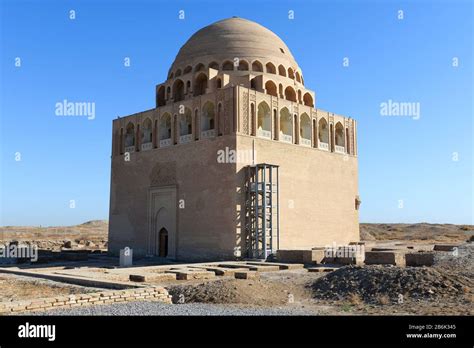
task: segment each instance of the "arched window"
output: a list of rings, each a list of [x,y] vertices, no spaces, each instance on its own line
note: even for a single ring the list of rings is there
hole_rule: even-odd
[[[294,117],[294,144],[299,144],[299,137],[300,139],[299,133],[299,129],[300,125],[299,124],[299,120],[298,115],[295,114]]]
[[[217,78],[216,83],[216,88],[218,89],[222,88],[222,82],[221,78]]]
[[[331,122],[329,129],[330,127],[330,148],[331,152],[334,152],[335,149],[334,144],[335,146],[334,141],[334,128],[332,123]]]
[[[285,99],[286,99],[290,101],[296,102],[296,95],[295,91],[292,87],[288,86],[285,90]]]
[[[191,82],[189,79],[186,83],[186,93],[189,93],[191,88]]]
[[[273,96],[278,97],[277,92],[277,88],[274,82],[272,81],[267,81],[265,84],[266,93]]]
[[[215,107],[213,103],[208,101],[203,105],[202,109],[201,118],[201,127],[202,137],[207,137],[215,135],[215,132],[207,132],[215,129]]]
[[[175,77],[177,77],[181,76],[181,69],[178,69],[175,74]]]
[[[257,60],[252,63],[252,71],[261,72],[263,72],[263,67],[261,62]]]
[[[298,71],[296,71],[295,75],[296,81],[301,83],[301,80],[300,75]]]
[[[335,141],[336,149],[335,147],[336,152],[344,153],[345,142],[344,129],[343,125],[339,122],[337,122],[335,128]]]
[[[168,86],[166,90],[166,97],[168,100],[171,96],[170,97],[171,93],[171,88]]]
[[[160,138],[160,145],[162,140],[166,140],[171,139],[171,115],[168,113],[166,113],[161,116],[160,121],[160,135],[159,140]]]
[[[184,114],[179,115],[179,143],[186,143],[192,140],[192,113],[191,109],[187,108],[185,108],[185,110]]]
[[[194,126],[195,140],[199,140],[200,133],[199,128],[200,130],[199,123],[200,119],[199,118],[199,110],[197,109],[195,109],[194,120]]]
[[[322,118],[319,120],[318,129],[319,127],[318,134],[318,139],[320,143],[324,143],[327,144],[329,143],[329,132],[328,125],[326,119]]]
[[[172,140],[174,144],[176,144],[178,143],[179,133],[178,134],[179,130],[178,117],[176,114],[173,117],[173,125],[172,129],[173,133]]]
[[[346,126],[346,150],[347,154],[351,154],[351,150],[350,147],[351,149],[350,139],[349,130]]]
[[[217,115],[218,131],[218,136],[219,136],[223,135],[224,129],[224,121],[223,116],[222,105],[220,102],[218,105]]]
[[[216,70],[219,70],[219,65],[218,63],[214,61],[214,62],[209,63],[208,67]]]
[[[283,86],[280,82],[279,87],[279,94],[282,99],[284,95],[283,94]]]
[[[257,90],[257,83],[256,78],[252,78],[254,79],[251,79],[250,84],[250,88],[256,90]]]
[[[292,117],[288,109],[288,108],[285,107],[280,110],[280,132],[279,139],[285,142],[287,142],[291,143],[293,139],[293,130]]]
[[[205,68],[204,64],[200,63],[197,65],[196,66],[194,70],[196,72],[200,71],[204,71],[205,69]]]
[[[307,113],[303,113],[300,117],[300,143],[304,145],[311,146],[311,122],[310,118]]]
[[[278,140],[278,120],[277,111],[275,108],[273,111],[273,120],[274,136],[273,135],[274,140]]]
[[[129,122],[126,127],[125,144],[125,151],[129,151],[132,149],[127,149],[127,148],[135,146],[135,128],[133,123],[131,122]]]
[[[194,96],[204,95],[206,92],[208,81],[207,75],[205,73],[201,73],[195,78],[194,85]]]
[[[234,67],[233,62],[229,61],[225,61],[222,66],[222,70],[227,71],[233,71],[234,69]]]
[[[288,68],[288,76],[290,79],[294,79],[295,77],[294,72],[292,68]]]
[[[157,97],[157,106],[164,106],[166,104],[165,99],[165,86],[161,86],[158,88]]]
[[[286,70],[284,66],[283,65],[279,65],[278,69],[279,73],[279,75],[286,77]]]
[[[313,119],[312,124],[313,128],[312,133],[313,131],[313,147],[317,148],[317,124],[316,119]]]
[[[249,69],[249,64],[246,60],[240,59],[239,62],[238,70],[241,71],[248,71]]]
[[[151,143],[152,141],[152,122],[150,118],[146,118],[146,120],[144,121],[141,133],[141,140],[142,144]]]
[[[182,80],[179,79],[175,81],[173,85],[173,99],[175,103],[184,99],[184,84]]]
[[[270,62],[266,64],[266,72],[272,74],[276,74],[276,70],[275,65]]]
[[[302,103],[302,97],[301,90],[298,90],[298,102],[301,103]]]
[[[189,73],[192,72],[192,68],[191,66],[187,66],[184,70],[183,73],[184,75]]]
[[[257,135],[263,137],[267,138],[271,138],[271,112],[270,108],[266,102],[262,102],[258,105],[258,109],[257,116],[258,114],[257,125]]]
[[[311,106],[309,107],[314,107],[313,98],[310,93],[305,93],[303,97],[304,105]]]
[[[158,125],[158,121],[156,118],[154,121],[154,126],[152,134],[153,135],[152,137],[153,147],[156,148],[157,148],[157,142],[158,136],[157,138]]]
[[[251,103],[251,111],[250,124],[250,135],[256,136],[255,123],[255,104],[253,103]]]

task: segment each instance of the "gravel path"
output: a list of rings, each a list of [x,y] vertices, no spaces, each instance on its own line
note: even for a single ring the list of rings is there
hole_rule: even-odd
[[[120,303],[108,305],[104,305],[90,306],[81,308],[52,310],[44,312],[39,312],[33,315],[70,315],[74,316],[87,315],[137,315],[141,316],[145,315],[168,316],[193,315],[217,316],[234,315],[249,315],[253,316],[268,315],[315,315],[316,313],[306,309],[294,306],[278,307],[245,307],[233,305],[222,305],[197,303],[181,304],[175,304],[171,305],[158,302],[130,302],[126,303]]]

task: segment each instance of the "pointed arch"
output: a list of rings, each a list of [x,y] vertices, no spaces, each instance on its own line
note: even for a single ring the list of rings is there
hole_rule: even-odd
[[[143,125],[141,132],[141,134],[142,144],[151,143],[152,141],[152,123],[151,119],[147,117],[144,122]]]
[[[129,122],[126,127],[125,144],[125,151],[128,152],[132,149],[126,149],[135,146],[135,125],[131,122]]]
[[[252,71],[261,72],[263,72],[263,66],[261,62],[257,60],[255,60],[254,62],[253,60],[252,67]]]
[[[288,69],[288,77],[291,79],[295,79],[294,71],[291,67],[289,68]]]
[[[174,82],[173,87],[173,101],[176,102],[184,100],[184,84],[182,80],[180,79],[178,79]]]
[[[285,107],[280,110],[280,130],[279,139],[286,142],[292,143],[293,137],[293,124],[292,117],[288,109],[288,108]]]
[[[271,138],[271,111],[269,106],[266,102],[262,101],[258,106],[257,117],[257,135],[263,137],[267,138]]]
[[[296,95],[296,93],[292,86],[287,86],[285,90],[285,99],[289,100],[290,101],[297,102]]]
[[[160,142],[160,146],[162,146],[162,145],[161,141],[169,139],[171,139],[171,114],[167,113],[165,113],[161,116],[160,121],[160,134],[159,138]]]
[[[313,98],[310,93],[308,93],[308,92],[304,94],[303,99],[304,105],[312,107],[314,107]]]
[[[200,63],[196,65],[194,69],[194,72],[204,71],[205,69],[205,68],[204,64]]]
[[[279,65],[278,70],[280,76],[284,76],[284,77],[288,76],[286,74],[286,70],[284,66],[283,65]]]
[[[269,61],[266,65],[266,72],[272,74],[276,74],[276,68],[274,64],[270,62]]]
[[[207,75],[203,72],[200,72],[196,77],[194,81],[193,92],[194,90],[194,96],[204,95],[208,86],[208,79]]]
[[[212,136],[215,136],[215,106],[213,102],[208,101],[203,105],[201,115],[201,137],[204,138]]]
[[[296,81],[301,83],[301,80],[300,75],[298,71],[296,71],[295,76]]]
[[[320,148],[324,150],[328,150],[329,140],[329,131],[328,124],[325,118],[321,118],[318,123],[318,148]]]
[[[157,106],[163,106],[166,104],[165,97],[165,85],[164,87],[163,85],[159,87],[157,93]]]
[[[311,126],[311,121],[309,116],[307,113],[303,113],[300,117],[300,143],[303,145],[311,146],[311,133],[312,135]]]
[[[234,70],[234,66],[233,62],[227,60],[227,61],[224,62],[222,66],[222,70],[225,71],[232,71]]]
[[[239,59],[239,63],[238,68],[239,71],[248,71],[249,69],[249,63],[245,60],[243,59]]]
[[[219,64],[217,62],[213,61],[214,62],[209,63],[208,67],[212,69],[219,70]]]
[[[266,93],[273,96],[278,97],[277,91],[277,87],[275,83],[272,81],[270,80],[265,83],[265,87]]]

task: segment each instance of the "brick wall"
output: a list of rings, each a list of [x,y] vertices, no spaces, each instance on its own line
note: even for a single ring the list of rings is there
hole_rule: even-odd
[[[35,311],[40,311],[58,308],[72,308],[81,306],[103,304],[109,304],[113,303],[140,300],[154,300],[171,304],[171,296],[165,288],[161,287],[149,287],[145,288],[140,288],[108,291],[92,293],[53,297],[51,298],[26,300],[11,302],[0,303],[0,315],[4,315],[8,314]]]

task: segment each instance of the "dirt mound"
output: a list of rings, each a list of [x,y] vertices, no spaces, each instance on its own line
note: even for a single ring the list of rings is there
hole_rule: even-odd
[[[169,286],[167,288],[172,297],[173,303],[190,303],[194,302],[207,303],[230,304],[248,304],[265,306],[270,305],[280,305],[288,303],[290,298],[295,294],[290,295],[290,291],[287,285],[272,281],[254,280],[219,280],[197,284]]]
[[[314,281],[311,285],[314,297],[319,299],[340,300],[358,298],[367,303],[379,303],[383,301],[389,303],[397,302],[402,294],[402,299],[434,299],[442,297],[454,298],[468,294],[472,286],[472,281],[446,274],[441,270],[430,268],[402,268],[390,266],[352,266],[344,267]]]

